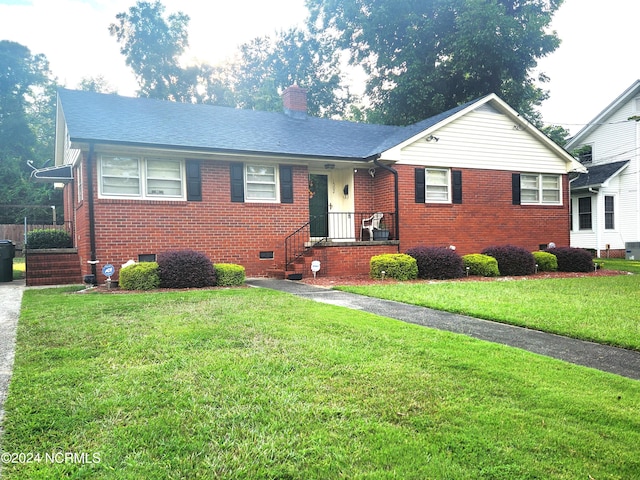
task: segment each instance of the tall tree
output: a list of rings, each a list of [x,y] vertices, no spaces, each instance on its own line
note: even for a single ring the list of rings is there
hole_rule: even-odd
[[[138,92],[139,96],[190,103],[207,103],[223,105],[233,105],[233,98],[223,69],[206,64],[181,67],[180,59],[188,45],[188,34],[187,29],[190,17],[182,12],[173,13],[165,17],[165,6],[158,0],[152,3],[140,0],[126,12],[122,12],[116,15],[116,22],[110,25],[109,30],[121,45],[120,52],[126,57],[126,64],[132,68],[140,87]]]
[[[35,184],[29,180],[31,169],[26,162],[32,160],[35,166],[41,166],[53,153],[53,143],[55,115],[55,82],[51,77],[48,62],[44,55],[32,55],[28,48],[20,44],[5,40],[0,43],[0,204],[4,205],[61,204],[61,195],[54,191],[51,185]],[[12,223],[20,220],[27,212],[21,209],[4,207],[0,211],[0,223]]]
[[[117,94],[117,90],[105,79],[103,75],[99,75],[95,77],[83,77],[77,88],[81,90],[100,93]]]
[[[552,53],[560,44],[555,32],[547,31],[553,15],[564,0],[406,0],[399,2],[384,0],[306,0],[310,13],[309,24],[333,33],[343,47],[349,49],[352,63],[363,66],[368,76],[366,91],[372,106],[371,120],[385,123],[406,124],[418,121],[470,100],[491,93],[497,93],[530,120],[539,124],[539,114],[534,110],[547,96],[546,92],[537,86],[532,76],[538,59]],[[543,82],[548,79],[542,74],[537,80]]]
[[[117,22],[110,25],[109,30],[121,45],[120,51],[126,57],[126,64],[132,68],[140,87],[139,96],[163,99],[175,99],[183,94],[176,87],[182,74],[179,64],[179,59],[188,45],[187,27],[189,20],[189,16],[181,12],[170,14],[166,19],[163,15],[165,8],[159,0],[152,3],[139,0],[136,5],[129,8],[128,12],[123,12],[116,15]]]
[[[343,85],[340,67],[340,54],[335,45],[335,39],[318,31],[312,33],[298,29],[280,32],[273,38],[268,36],[258,38],[241,46],[239,61],[235,64],[234,87],[239,107],[263,110],[280,111],[282,107],[280,94],[288,86],[295,84],[308,89],[308,113],[319,116],[344,116],[351,98],[347,88]]]

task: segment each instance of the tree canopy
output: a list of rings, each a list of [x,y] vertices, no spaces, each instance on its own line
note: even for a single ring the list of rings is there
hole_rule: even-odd
[[[306,0],[310,15],[305,29],[295,29],[256,39],[241,46],[234,62],[225,66],[197,65],[181,68],[178,60],[188,45],[188,16],[179,12],[164,17],[165,7],[157,0],[153,3],[141,0],[127,12],[119,13],[109,29],[121,45],[121,52],[137,76],[142,96],[198,103],[207,103],[276,111],[281,108],[280,92],[295,82],[309,91],[309,111],[316,115],[366,118],[371,122],[403,125],[413,123],[489,93],[496,93],[532,122],[541,126],[540,114],[535,109],[549,94],[539,86],[549,79],[544,74],[534,75],[538,60],[554,51],[561,43],[555,32],[549,30],[551,19],[563,0],[315,0]],[[342,69],[345,51],[353,65],[363,68],[366,74],[366,107],[354,110],[354,98],[349,92]]]
[[[235,93],[238,106],[263,110],[282,111],[281,92],[293,83],[306,88],[308,92],[307,104],[309,113],[318,116],[344,116],[352,97],[343,83],[340,67],[340,55],[331,38],[319,32],[310,32],[297,29],[277,33],[276,37],[259,37],[240,47],[240,54],[234,69],[232,88]]]
[[[278,110],[282,109],[280,94],[289,85],[296,83],[309,89],[309,111],[318,115],[331,115],[343,113],[350,98],[346,90],[341,85],[340,71],[338,67],[339,53],[327,40],[332,40],[318,32],[311,33],[294,29],[271,36],[259,37],[241,46],[234,62],[226,65],[218,66],[203,64],[180,67],[180,58],[188,44],[188,16],[180,12],[165,16],[165,7],[157,0],[153,3],[140,1],[126,12],[119,13],[116,17],[117,22],[110,25],[109,30],[121,45],[121,53],[125,56],[127,65],[132,68],[140,86],[139,96],[194,103],[206,103],[264,110]]]
[[[548,30],[553,15],[564,0],[408,0],[393,2],[386,0],[306,0],[311,13],[309,21],[316,28],[332,32],[342,47],[349,50],[352,63],[363,67],[368,75],[366,91],[372,106],[369,118],[374,121],[393,124],[409,124],[439,113],[455,106],[490,93],[496,93],[530,120],[539,124],[539,114],[533,109],[547,97],[547,93],[535,85],[535,80],[543,82],[548,79],[542,74],[537,80],[532,77],[538,59],[552,53],[561,43],[556,34]]]
[[[153,2],[139,1],[136,5],[129,8],[128,12],[123,12],[116,15],[117,22],[110,25],[109,30],[121,45],[120,52],[125,56],[127,65],[132,68],[140,87],[139,95],[153,98],[183,100],[176,88],[183,76],[179,66],[179,59],[188,44],[187,26],[190,18],[181,12],[170,14],[166,20],[163,16],[165,9],[160,0]]]
[[[0,211],[0,223],[12,223],[21,220],[28,212],[21,206],[38,204],[61,205],[61,196],[59,192],[54,191],[51,185],[35,184],[29,180],[31,169],[27,164],[30,159],[36,167],[41,166],[53,153],[53,146],[55,115],[55,83],[51,78],[48,62],[44,54],[33,55],[28,48],[15,42],[3,40],[0,44],[0,179],[0,204],[4,206]],[[15,205],[10,209],[5,205]]]

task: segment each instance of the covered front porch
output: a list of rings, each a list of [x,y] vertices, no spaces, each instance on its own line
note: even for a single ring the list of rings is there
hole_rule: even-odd
[[[326,276],[366,276],[369,272],[369,261],[372,256],[387,253],[399,253],[399,243],[395,218],[395,212],[330,212],[326,214],[312,217],[310,221],[288,236],[285,241],[285,268],[272,270],[269,274],[274,277],[297,279],[312,275],[311,263],[315,261],[320,262],[320,270],[315,274]]]

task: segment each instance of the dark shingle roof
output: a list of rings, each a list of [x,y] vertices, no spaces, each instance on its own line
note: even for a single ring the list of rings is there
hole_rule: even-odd
[[[71,141],[197,149],[208,151],[232,151],[248,153],[337,158],[363,160],[386,150],[445,119],[468,105],[461,106],[411,126],[403,127],[358,123],[311,117],[296,120],[282,113],[245,110],[207,105],[199,105],[61,89],[59,96]]]
[[[596,187],[601,185],[608,180],[630,162],[628,161],[622,161],[605,164],[590,166],[588,168],[588,173],[581,174],[575,179],[571,181],[571,190],[592,187]]]

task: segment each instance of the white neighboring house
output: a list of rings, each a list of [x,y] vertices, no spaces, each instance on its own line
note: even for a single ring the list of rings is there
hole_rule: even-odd
[[[570,182],[571,198],[571,246],[595,250],[598,257],[610,256],[615,257],[634,256],[640,260],[640,168],[640,99],[640,80],[637,80],[572,138],[565,147],[570,152],[581,149],[580,161],[588,168],[588,173],[581,174]]]

